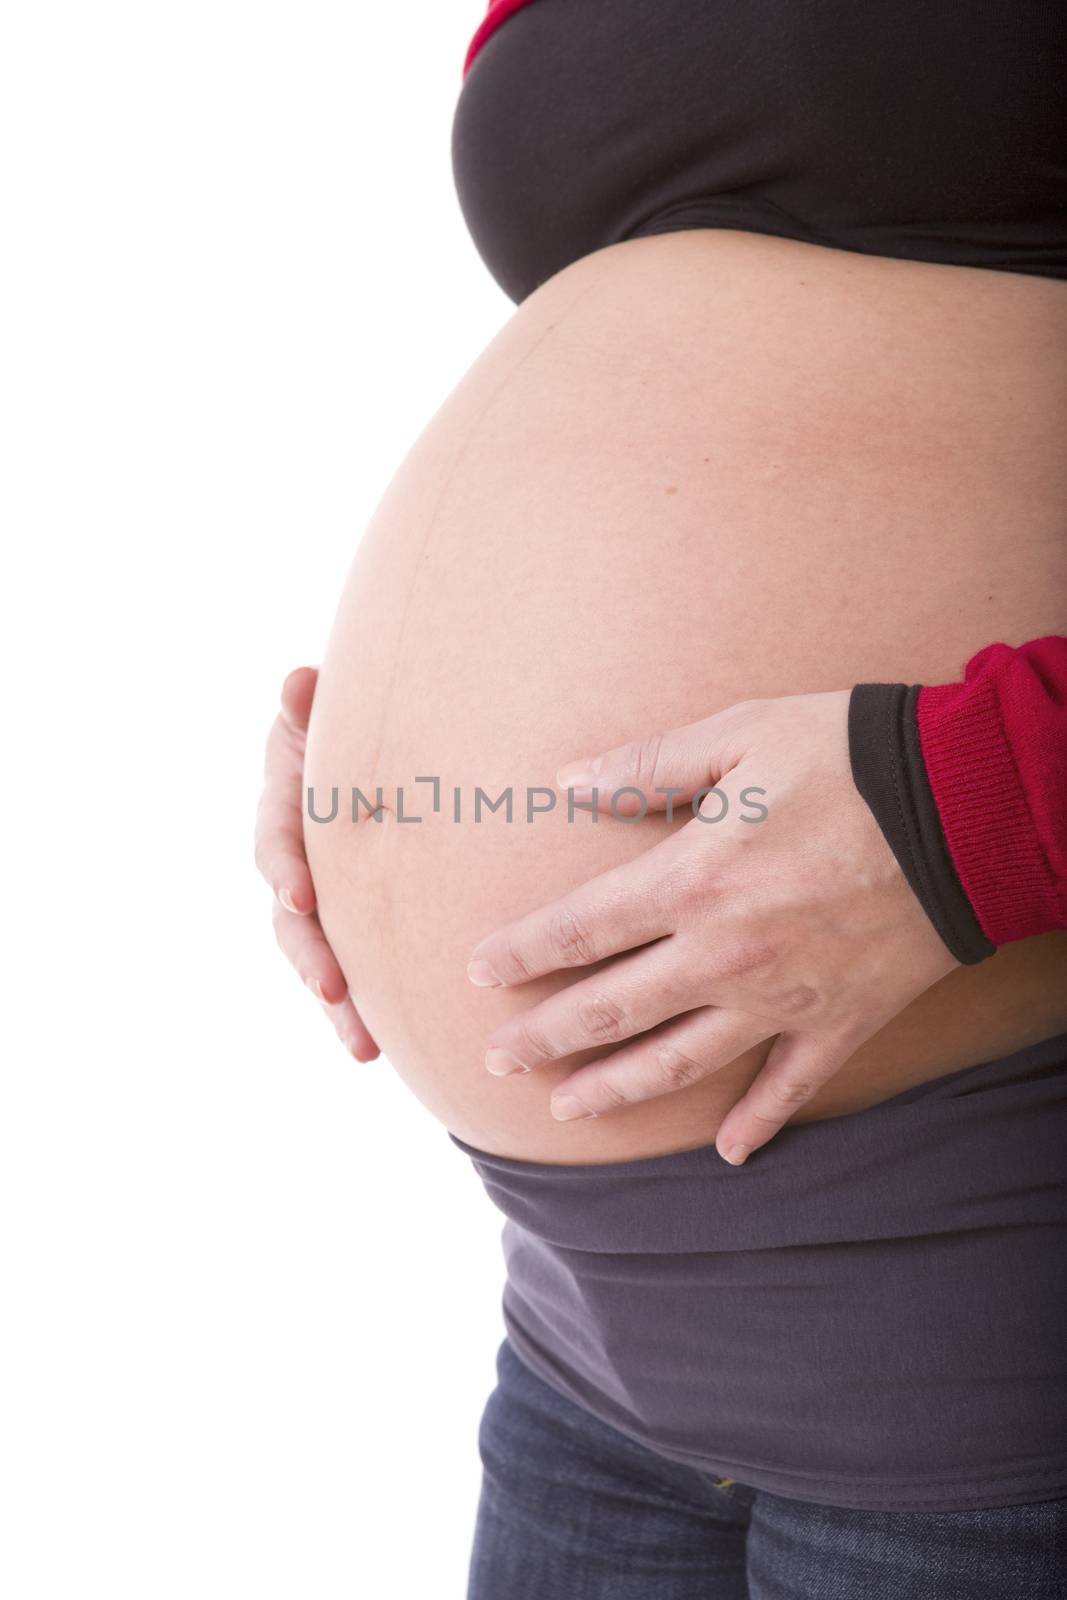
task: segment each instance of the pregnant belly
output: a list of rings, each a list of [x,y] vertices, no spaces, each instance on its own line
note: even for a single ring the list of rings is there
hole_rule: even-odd
[[[1061,445],[1067,413],[1067,288],[1051,280],[866,257],[741,233],[706,231],[633,241],[584,258],[526,301],[432,420],[398,471],[358,549],[324,660],[309,739],[307,771],[318,816],[338,815],[305,828],[323,924],[362,1012],[388,1059],[432,1112],[466,1142],[507,1156],[559,1162],[627,1159],[706,1143],[766,1055],[764,1045],[698,1085],[587,1123],[556,1124],[548,1112],[549,1091],[574,1063],[499,1081],[484,1071],[485,1037],[498,1021],[572,979],[558,975],[510,992],[474,990],[464,977],[468,951],[486,932],[651,846],[672,825],[654,816],[637,823],[541,809],[563,761],[706,715],[744,698],[843,688],[863,679],[935,683],[957,677],[969,654],[994,638],[1013,643],[1067,627],[1067,474]],[[867,1044],[801,1114],[806,1119],[840,1114],[1067,1028],[1067,937],[1048,934],[949,975]]]

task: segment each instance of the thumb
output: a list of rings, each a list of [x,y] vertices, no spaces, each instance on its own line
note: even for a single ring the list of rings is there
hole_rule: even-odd
[[[739,758],[728,748],[723,726],[716,716],[675,729],[639,739],[592,757],[566,764],[555,776],[558,788],[573,791],[575,803],[592,805],[595,789],[597,808],[611,806],[617,816],[665,810],[676,802],[688,802],[702,789],[714,786]]]

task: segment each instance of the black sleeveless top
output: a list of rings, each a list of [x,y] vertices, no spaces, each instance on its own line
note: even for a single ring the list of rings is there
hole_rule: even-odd
[[[724,226],[878,255],[1067,278],[1067,8],[1053,0],[927,0],[923,5],[864,5],[842,0],[534,0],[514,10],[504,1],[501,20],[475,51],[454,112],[452,161],[460,204],[476,245],[497,282],[515,302],[582,255],[627,238],[691,228]]]

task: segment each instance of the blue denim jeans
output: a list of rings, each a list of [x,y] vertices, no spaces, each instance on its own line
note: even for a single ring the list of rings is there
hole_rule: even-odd
[[[556,1392],[527,1368],[505,1338],[497,1358],[498,1382],[486,1405],[478,1437],[484,1472],[470,1571],[468,1600],[1067,1600],[1067,1499],[952,1512],[853,1510],[787,1499],[671,1462],[594,1417]]]

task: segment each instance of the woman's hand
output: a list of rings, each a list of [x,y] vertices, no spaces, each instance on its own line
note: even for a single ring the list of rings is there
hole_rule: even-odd
[[[716,1148],[733,1165],[768,1141],[867,1039],[958,963],[928,919],[851,777],[847,726],[849,691],[744,702],[698,723],[628,745],[561,771],[556,782],[581,802],[621,816],[692,809],[690,821],[638,859],[594,879],[563,898],[489,936],[472,953],[469,975],[473,983],[514,985],[558,969],[606,965],[494,1030],[485,1065],[497,1074],[530,1069],[582,1050],[619,1046],[576,1070],[553,1090],[552,1112],[560,1120],[601,1113],[687,1085],[724,1066],[763,1040],[776,1038],[764,1066],[718,1128]]]
[[[302,816],[304,751],[311,708],[318,674],[315,668],[301,668],[290,674],[282,686],[281,709],[269,733],[266,750],[264,787],[259,802],[255,833],[255,857],[257,866],[274,891],[273,923],[279,946],[303,980],[322,1003],[342,1042],[359,1061],[372,1061],[380,1052],[349,998],[346,981],[318,922],[314,889],[304,847]]]

